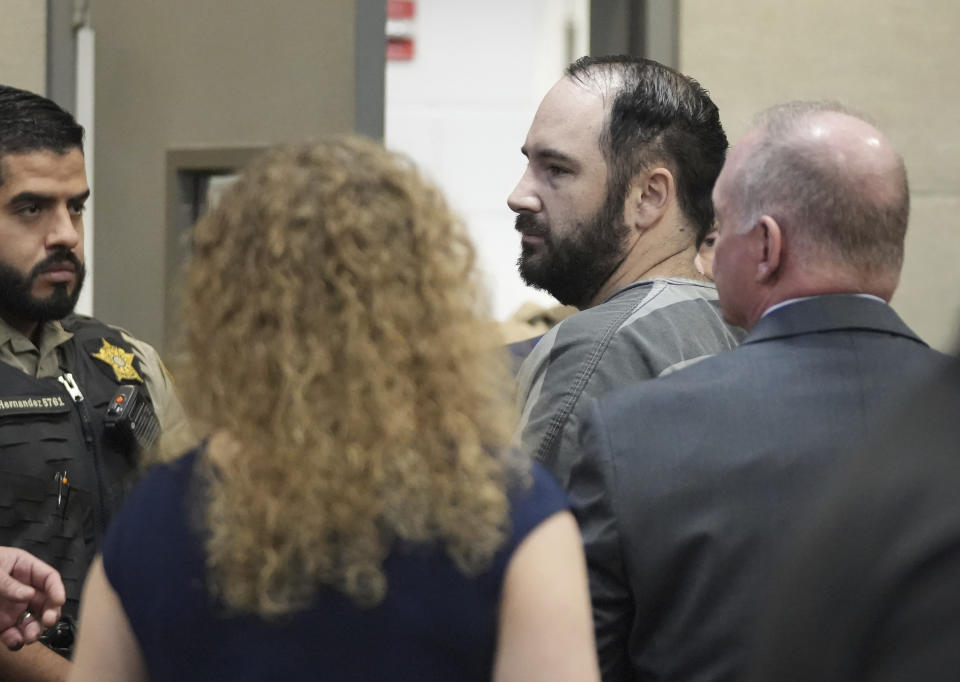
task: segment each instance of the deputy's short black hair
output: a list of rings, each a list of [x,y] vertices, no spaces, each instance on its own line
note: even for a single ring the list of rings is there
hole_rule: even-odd
[[[5,85],[0,85],[0,161],[7,155],[44,151],[51,151],[62,155],[73,149],[83,150],[84,129],[71,114],[49,99],[28,91]],[[0,185],[3,181],[2,167],[0,163]]]

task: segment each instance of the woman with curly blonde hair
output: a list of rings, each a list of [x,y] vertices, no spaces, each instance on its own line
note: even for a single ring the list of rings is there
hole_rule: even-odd
[[[422,179],[410,162],[372,142],[349,137],[275,150],[253,163],[194,230],[194,254],[185,282],[183,324],[187,359],[180,390],[208,437],[200,448],[147,474],[113,525],[86,589],[74,679],[298,679],[591,680],[597,677],[583,555],[576,526],[560,489],[538,466],[531,467],[509,448],[512,427],[506,366],[495,352],[494,327],[484,320],[471,243],[436,189]]]

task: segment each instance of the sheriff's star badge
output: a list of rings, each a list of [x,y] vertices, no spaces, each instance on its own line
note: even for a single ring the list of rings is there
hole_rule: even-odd
[[[102,345],[96,354],[90,354],[95,358],[105,363],[112,368],[115,374],[117,381],[130,380],[136,381],[142,383],[143,379],[137,371],[133,362],[134,358],[134,354],[111,344],[106,339],[102,339]]]

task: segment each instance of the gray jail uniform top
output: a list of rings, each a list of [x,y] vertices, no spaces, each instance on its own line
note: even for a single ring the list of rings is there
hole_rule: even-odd
[[[721,317],[715,286],[711,283],[679,278],[658,278],[638,281],[618,291],[603,303],[575,314],[552,328],[540,341],[523,363],[519,371],[517,400],[521,415],[518,430],[519,445],[523,451],[539,460],[568,488],[570,471],[578,456],[578,433],[581,415],[588,398],[597,397],[636,382],[657,377],[734,347],[744,335],[744,330],[726,324]]]

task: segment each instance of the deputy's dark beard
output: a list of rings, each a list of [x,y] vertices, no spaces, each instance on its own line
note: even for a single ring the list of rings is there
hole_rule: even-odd
[[[73,253],[68,251],[58,251],[36,265],[27,276],[22,275],[17,269],[0,260],[0,310],[5,318],[41,322],[60,319],[72,312],[80,293],[85,275],[85,267]],[[44,298],[35,297],[32,292],[34,280],[53,264],[65,261],[72,262],[76,271],[76,283],[72,292],[68,292],[67,283],[56,284],[51,294]]]
[[[562,304],[585,308],[623,259],[624,241],[630,229],[622,222],[623,200],[612,201],[608,198],[604,205],[592,218],[574,224],[564,237],[559,238],[530,213],[517,214],[515,228],[522,233],[540,236],[543,240],[542,247],[538,250],[524,246],[517,262],[519,273],[526,284],[550,293]]]

